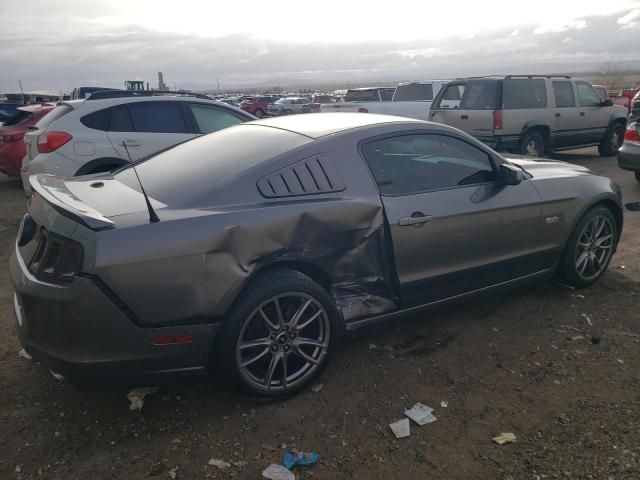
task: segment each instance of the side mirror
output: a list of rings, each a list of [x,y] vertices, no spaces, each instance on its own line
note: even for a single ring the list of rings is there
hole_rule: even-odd
[[[521,169],[513,165],[506,163],[500,164],[500,179],[502,184],[507,185],[517,185],[527,178],[525,172]]]
[[[606,98],[608,99],[603,100],[600,105],[606,107],[613,106],[613,102],[610,98]]]

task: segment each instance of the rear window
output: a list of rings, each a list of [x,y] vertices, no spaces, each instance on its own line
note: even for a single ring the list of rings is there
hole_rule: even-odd
[[[36,123],[36,127],[41,130],[45,129],[52,123],[73,110],[71,106],[63,104],[57,106]]]
[[[146,191],[151,197],[169,205],[174,205],[190,197],[214,190],[236,175],[264,161],[309,142],[309,138],[293,132],[256,125],[237,125],[214,133],[196,138],[138,163],[136,167]],[[139,191],[140,187],[131,168],[126,168],[115,175],[116,179]]]
[[[18,110],[18,112],[14,115],[4,122],[3,126],[16,126],[28,120],[32,117],[32,113],[24,111]]]
[[[472,80],[465,83],[460,105],[460,109],[467,110],[495,110],[498,103],[499,82],[495,80]]]
[[[528,109],[545,108],[547,105],[547,95],[545,81],[544,79],[505,79],[503,82],[503,103],[502,108],[507,109]]]
[[[402,101],[429,101],[433,100],[433,85],[425,83],[423,84],[415,83],[417,84],[402,85],[398,86],[393,97],[393,102]]]
[[[348,102],[375,102],[380,101],[377,88],[373,90],[352,90],[348,91],[344,101]]]

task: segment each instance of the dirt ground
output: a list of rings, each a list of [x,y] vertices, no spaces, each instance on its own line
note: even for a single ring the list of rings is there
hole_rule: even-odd
[[[265,466],[281,462],[284,448],[319,452],[319,464],[294,470],[300,479],[640,479],[640,330],[639,320],[640,270],[638,237],[640,214],[627,211],[621,245],[606,276],[595,286],[578,292],[546,282],[363,331],[344,342],[320,380],[324,387],[278,403],[264,403],[245,398],[223,383],[172,386],[146,398],[142,412],[131,412],[123,389],[86,393],[55,379],[43,365],[19,357],[7,260],[25,203],[19,182],[1,177],[0,186],[0,479],[136,479],[150,477],[188,479],[215,478],[259,479]],[[579,164],[616,179],[623,187],[625,202],[640,200],[640,187],[630,173],[617,170],[615,158],[599,158],[594,148],[554,156]],[[396,441],[388,426],[417,401],[433,407],[437,422],[420,427],[412,424],[410,437]],[[211,458],[246,462],[246,466],[223,469],[206,465]],[[514,432],[517,442],[498,446],[490,439],[502,432]]]

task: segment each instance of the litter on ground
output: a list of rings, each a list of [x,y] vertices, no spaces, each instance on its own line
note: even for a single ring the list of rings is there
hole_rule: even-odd
[[[434,422],[437,420],[433,413],[433,409],[427,406],[420,403],[416,403],[412,408],[404,412],[407,417],[412,420],[419,425],[423,425]]]
[[[400,420],[390,424],[389,426],[394,434],[396,438],[400,439],[401,438],[410,437],[410,424],[409,419],[405,418],[405,419]]]
[[[231,464],[222,460],[212,458],[212,459],[209,460],[208,465],[210,466],[214,466],[223,469],[228,468],[232,465]]]
[[[28,353],[27,353],[25,349],[21,349],[19,352],[19,356],[26,359],[27,360],[32,360],[32,356]]]
[[[142,410],[144,403],[144,399],[146,395],[152,394],[158,392],[158,387],[146,387],[133,389],[126,395],[128,399],[131,403],[130,410]]]
[[[263,469],[262,476],[265,478],[271,480],[295,480],[295,474],[282,465],[272,464],[264,470]]]
[[[510,432],[505,432],[507,433],[502,433],[492,439],[496,444],[502,445],[507,443],[516,442],[516,435]]]
[[[319,456],[317,452],[295,452],[286,451],[283,456],[283,464],[287,469],[291,469],[292,467],[297,465],[301,466],[305,466],[314,464],[318,462],[318,458]]]

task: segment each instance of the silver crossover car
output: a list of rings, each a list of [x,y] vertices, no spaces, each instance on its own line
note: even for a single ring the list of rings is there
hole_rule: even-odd
[[[114,380],[142,384],[180,375],[197,375],[219,366],[235,383],[256,395],[277,396],[290,394],[306,387],[323,368],[342,333],[452,300],[556,274],[577,288],[594,284],[607,268],[621,235],[622,217],[620,189],[615,183],[582,167],[560,162],[505,159],[472,137],[451,127],[405,118],[356,114],[312,114],[248,122],[190,141],[117,172],[69,179],[39,174],[30,178],[34,193],[22,222],[10,262],[19,337],[26,351],[72,381],[100,383]]]

